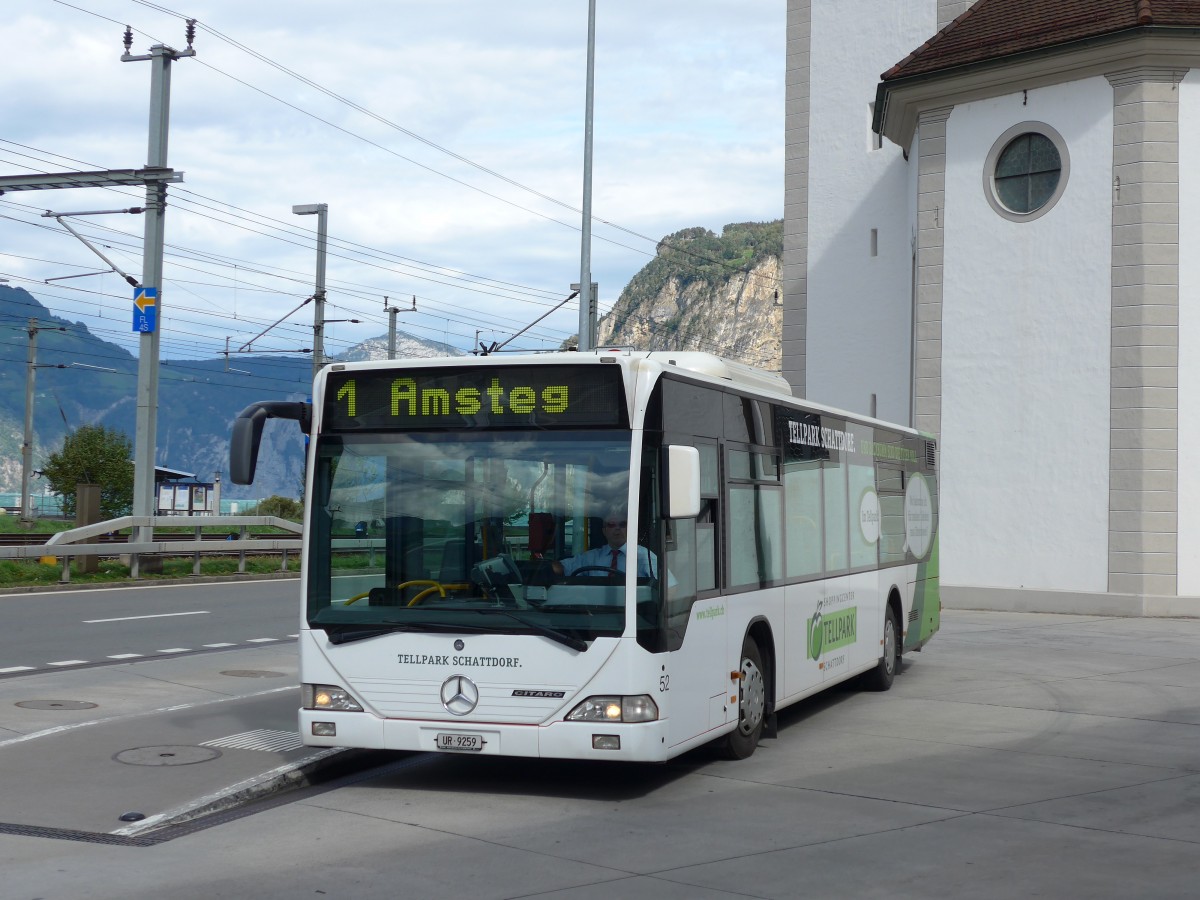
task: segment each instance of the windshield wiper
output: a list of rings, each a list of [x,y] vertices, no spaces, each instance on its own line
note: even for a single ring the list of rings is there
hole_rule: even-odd
[[[323,627],[326,632],[329,642],[335,644],[342,644],[389,634],[399,629],[393,627],[343,628],[333,625],[325,625],[317,627]]]
[[[461,625],[426,622],[413,623],[394,620],[384,620],[364,626],[345,625],[329,623],[313,623],[313,627],[325,629],[330,643],[341,644],[401,632],[461,633],[482,634],[492,633],[492,629],[475,625]]]
[[[376,625],[365,627],[343,626],[327,624],[317,626],[325,629],[330,643],[342,644],[399,632],[407,632],[488,634],[495,633],[493,629],[477,625],[440,623],[430,622],[410,623],[391,620],[384,620]],[[582,653],[589,646],[581,639],[506,611],[496,611],[502,615],[517,622],[537,635],[546,637]]]
[[[577,651],[581,652],[588,649],[588,644],[581,639],[567,633],[529,620],[514,613],[504,610],[489,613],[502,615],[519,623],[538,635],[546,637]]]

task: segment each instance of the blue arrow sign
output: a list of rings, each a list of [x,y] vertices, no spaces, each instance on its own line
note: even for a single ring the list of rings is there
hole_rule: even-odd
[[[157,293],[157,287],[135,287],[132,330],[136,332],[149,333],[156,331]]]

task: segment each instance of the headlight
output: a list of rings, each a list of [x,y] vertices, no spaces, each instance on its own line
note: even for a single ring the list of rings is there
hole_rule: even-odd
[[[317,684],[303,684],[302,689],[302,705],[304,709],[327,711],[363,711],[363,709],[345,689],[336,686]]]
[[[658,706],[648,694],[634,696],[594,696],[588,698],[576,706],[566,717],[566,721],[605,722],[645,722],[658,720]]]

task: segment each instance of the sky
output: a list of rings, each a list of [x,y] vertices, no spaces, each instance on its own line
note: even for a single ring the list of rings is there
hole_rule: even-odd
[[[7,0],[0,75],[0,175],[139,168],[146,164],[151,63],[121,61],[124,27],[132,27],[134,56],[157,44],[186,48],[184,18],[196,18],[195,55],[172,63],[169,165],[185,177],[169,189],[159,327],[162,358],[217,358],[224,350],[297,351],[311,347],[316,260],[316,216],[292,215],[293,204],[329,204],[325,352],[331,355],[387,331],[386,304],[399,309],[398,329],[468,351],[479,341],[501,343],[549,312],[508,348],[550,350],[578,329],[578,307],[573,301],[551,313],[580,278],[588,0],[359,0],[353,3],[270,0],[176,0],[169,6],[138,0]],[[609,309],[664,236],[681,229],[783,217],[785,5],[777,0],[596,0],[591,259],[601,312]],[[137,353],[131,286],[118,274],[85,275],[108,267],[44,211],[58,214],[142,206],[141,188],[6,192],[0,199],[0,277],[28,290],[53,312]],[[141,280],[143,217],[118,212],[65,219],[121,270]]]

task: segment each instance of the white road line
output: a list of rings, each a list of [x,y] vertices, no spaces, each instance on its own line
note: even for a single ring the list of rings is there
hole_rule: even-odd
[[[87,660],[77,660],[71,660],[48,662],[47,665],[52,666],[66,666],[86,664]]]
[[[162,649],[157,652],[161,653],[175,653],[190,652],[192,648],[168,648],[166,649]]]
[[[13,666],[15,667],[0,668],[0,674],[4,674],[23,671],[32,671],[35,667],[25,666]]]
[[[123,585],[119,587],[107,588],[94,588],[90,587],[86,590],[89,595],[107,592],[128,591],[163,591],[197,589],[211,589],[213,584],[201,583],[179,583],[162,582],[141,586]],[[79,590],[69,591],[50,590],[6,595],[0,595],[0,601],[11,600],[24,600],[33,595],[40,597],[44,596],[59,595],[75,597],[79,597]],[[221,584],[222,591],[236,590],[240,588],[261,586],[264,582],[256,579],[244,582],[226,582]]]
[[[165,713],[175,712],[214,704],[231,702],[283,692],[296,690],[296,685],[263,690],[243,695],[233,696],[182,704],[124,715],[115,715],[73,724],[58,726],[48,729],[0,741],[0,748],[14,745],[82,728],[119,720],[130,720]]]
[[[257,638],[255,639],[247,639],[247,643],[256,643],[275,642],[279,639],[273,638]]]
[[[219,643],[215,643],[202,645],[205,647],[208,648],[222,648],[235,646],[235,643],[224,642]]]
[[[108,656],[109,659],[122,659],[141,658],[144,654],[134,653],[125,653],[121,654],[117,654]]]
[[[83,620],[83,624],[89,624],[117,622],[168,617],[186,616],[204,614],[209,614],[209,611],[191,611],[166,614],[157,614],[104,619],[92,620]]]

